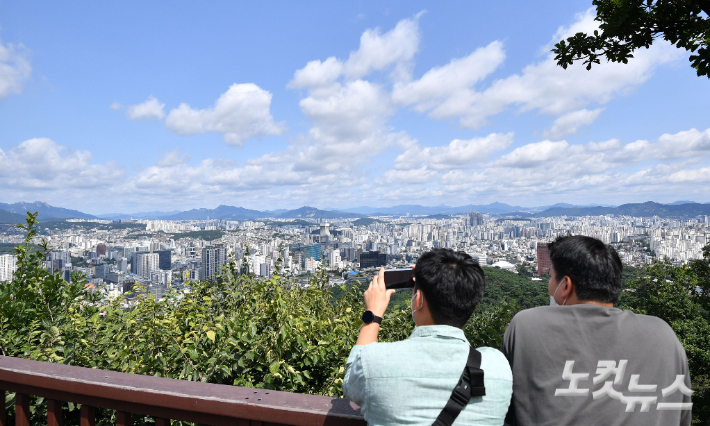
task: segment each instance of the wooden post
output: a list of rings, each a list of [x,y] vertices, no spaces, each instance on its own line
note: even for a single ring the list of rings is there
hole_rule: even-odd
[[[29,410],[30,396],[25,394],[16,393],[15,397],[16,409],[16,426],[30,426],[30,412]]]
[[[82,405],[80,413],[80,426],[95,426],[95,408],[87,405]]]
[[[6,423],[6,408],[5,404],[6,392],[5,390],[0,390],[0,426],[7,426]]]
[[[47,401],[47,422],[48,426],[62,426],[62,402],[57,400],[51,399]]]
[[[156,416],[155,421],[155,426],[171,426],[171,422],[170,419],[162,418],[157,418]]]
[[[116,414],[116,420],[117,426],[132,426],[132,422],[131,413],[129,413],[121,411],[117,411]]]

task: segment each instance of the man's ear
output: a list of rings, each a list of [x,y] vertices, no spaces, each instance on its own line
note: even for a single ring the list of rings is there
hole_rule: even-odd
[[[565,298],[568,298],[574,295],[576,292],[575,284],[574,283],[569,276],[565,276],[563,279],[563,283],[561,287],[560,288],[560,295]]]

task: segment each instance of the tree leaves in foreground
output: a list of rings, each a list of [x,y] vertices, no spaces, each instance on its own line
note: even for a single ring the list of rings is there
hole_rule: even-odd
[[[599,64],[602,57],[609,61],[627,63],[637,49],[650,47],[657,38],[662,38],[670,43],[691,53],[689,59],[698,76],[706,76],[710,78],[710,0],[595,0],[591,3],[596,7],[597,15],[595,20],[600,22],[599,29],[590,34],[579,32],[565,40],[558,42],[553,50],[558,65],[565,69],[576,61],[582,61],[588,70],[595,64]]]
[[[663,319],[670,325],[685,348],[691,373],[693,412],[693,424],[706,425],[710,422],[710,319],[707,302],[707,292],[710,286],[707,275],[702,275],[710,268],[710,246],[705,246],[703,259],[693,261],[683,267],[674,267],[668,261],[655,263],[643,271],[634,279],[630,280],[620,298],[620,308],[634,311],[641,314],[652,315]]]

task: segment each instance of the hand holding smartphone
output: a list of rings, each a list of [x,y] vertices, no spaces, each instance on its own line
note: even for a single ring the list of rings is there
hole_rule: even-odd
[[[402,269],[385,270],[384,274],[384,278],[385,284],[386,289],[409,289],[414,287],[414,269],[410,268]]]

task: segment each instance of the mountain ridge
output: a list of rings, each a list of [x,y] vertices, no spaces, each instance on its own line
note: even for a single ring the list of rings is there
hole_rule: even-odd
[[[69,219],[73,218],[82,219],[95,219],[98,217],[75,210],[52,206],[45,202],[37,201],[32,203],[20,202],[12,204],[0,203],[0,209],[4,210],[8,212],[25,216],[27,211],[39,213],[38,217],[40,220],[55,219]]]
[[[565,203],[558,203],[546,206],[530,207],[515,206],[498,202],[480,205],[472,204],[455,207],[442,204],[437,206],[426,206],[411,204],[380,208],[365,206],[343,209],[320,209],[310,206],[305,206],[295,209],[281,209],[260,211],[236,206],[221,205],[213,209],[199,208],[186,211],[157,211],[128,214],[119,213],[103,214],[95,216],[78,211],[52,206],[43,202],[26,203],[22,202],[12,204],[0,203],[0,223],[23,223],[27,211],[38,211],[40,220],[60,220],[73,218],[86,219],[129,219],[162,220],[201,220],[212,219],[235,220],[253,220],[269,218],[287,219],[310,218],[334,219],[339,218],[362,218],[370,216],[402,216],[411,215],[426,216],[466,214],[471,211],[496,215],[514,215],[528,217],[571,216],[588,216],[609,214],[637,216],[689,217],[701,215],[710,215],[710,203],[684,202],[678,201],[669,204],[665,204],[649,201],[644,203],[629,203],[618,206],[608,205],[577,205]]]

